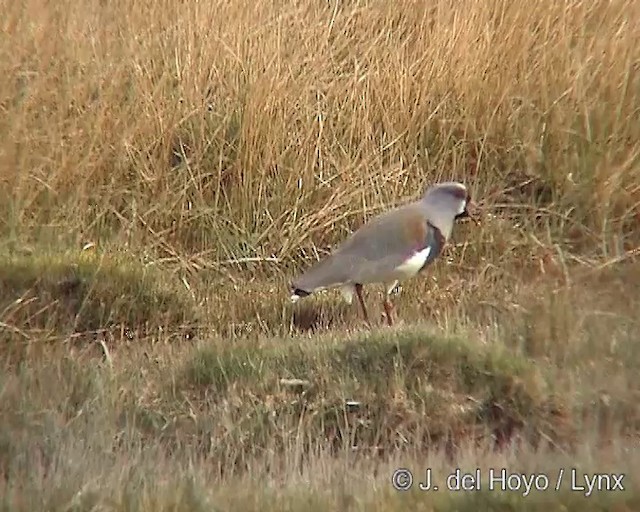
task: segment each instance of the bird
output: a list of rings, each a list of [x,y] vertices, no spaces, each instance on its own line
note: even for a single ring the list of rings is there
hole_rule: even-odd
[[[392,312],[394,307],[390,300],[390,295],[401,281],[414,277],[437,259],[451,235],[456,220],[468,218],[479,226],[470,192],[463,183],[451,181],[436,184],[427,188],[419,199],[377,215],[364,224],[339,245],[335,251],[290,282],[291,299],[292,303],[319,291],[339,288],[348,305],[352,303],[354,294],[357,296],[366,325],[371,326],[362,293],[364,285],[382,283],[385,287],[383,306],[388,325],[393,326]]]

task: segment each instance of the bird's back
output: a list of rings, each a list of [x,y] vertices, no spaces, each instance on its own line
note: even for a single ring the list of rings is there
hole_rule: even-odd
[[[381,214],[373,218],[356,231],[340,245],[336,251],[298,278],[293,287],[306,291],[332,287],[347,283],[367,283],[382,280],[409,257],[413,251],[418,250],[427,236],[428,227],[426,215],[421,203],[416,201]]]

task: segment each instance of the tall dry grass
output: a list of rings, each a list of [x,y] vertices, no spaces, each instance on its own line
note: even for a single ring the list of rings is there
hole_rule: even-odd
[[[4,3],[0,93],[3,114],[0,170],[4,184],[3,221],[5,232],[21,236],[44,231],[137,244],[168,245],[179,254],[203,253],[214,259],[275,256],[285,260],[297,259],[313,246],[324,247],[379,209],[420,193],[426,185],[447,177],[464,180],[490,213],[509,199],[528,227],[532,222],[531,207],[547,207],[554,230],[543,243],[578,243],[590,258],[612,257],[634,247],[640,190],[637,185],[638,32],[632,22],[639,7],[631,1],[561,2],[466,2],[201,2],[195,3],[121,2],[46,3],[33,0],[19,4]]]

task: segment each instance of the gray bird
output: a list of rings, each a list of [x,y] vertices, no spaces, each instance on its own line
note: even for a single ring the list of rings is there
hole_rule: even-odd
[[[339,287],[346,301],[351,305],[354,292],[358,297],[366,324],[370,324],[362,294],[363,284],[383,283],[386,289],[383,304],[388,324],[393,325],[392,314],[393,306],[388,298],[400,281],[413,277],[436,259],[449,239],[456,219],[468,217],[478,224],[474,216],[469,210],[471,206],[471,196],[463,184],[456,182],[444,182],[428,188],[421,199],[376,216],[357,230],[338,247],[336,251],[294,280],[291,287],[291,301],[295,302],[318,291]]]

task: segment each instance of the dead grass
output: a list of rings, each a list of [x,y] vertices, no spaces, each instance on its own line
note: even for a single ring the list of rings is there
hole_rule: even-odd
[[[0,321],[4,369],[0,378],[0,502],[5,510],[300,510],[548,510],[636,510],[640,388],[637,383],[640,180],[640,35],[632,22],[640,8],[633,0],[552,1],[429,2],[165,2],[28,0],[21,3],[0,2],[0,215]],[[459,225],[444,256],[420,279],[406,283],[396,301],[401,320],[396,330],[364,331],[357,312],[329,294],[292,306],[286,303],[289,279],[373,214],[420,194],[427,185],[444,178],[465,181],[482,207],[483,226]],[[496,493],[396,493],[390,486],[390,473],[398,465],[449,473],[456,466],[488,468],[503,464],[511,470],[557,472],[559,467],[628,473],[628,494],[600,493],[588,501],[575,492],[541,493],[524,498]],[[370,288],[366,299],[378,308],[379,290]],[[309,381],[285,388],[281,378]]]

